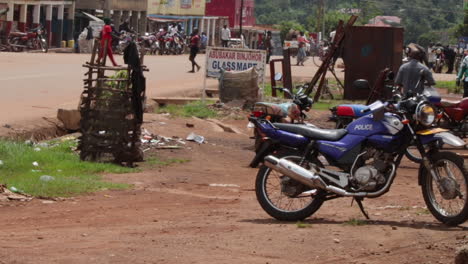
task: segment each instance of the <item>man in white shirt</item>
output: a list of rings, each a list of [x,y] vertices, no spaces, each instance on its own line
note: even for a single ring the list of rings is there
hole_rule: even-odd
[[[222,47],[228,47],[228,44],[231,37],[231,33],[229,29],[228,30],[227,25],[224,25],[222,30],[221,31],[221,35]]]

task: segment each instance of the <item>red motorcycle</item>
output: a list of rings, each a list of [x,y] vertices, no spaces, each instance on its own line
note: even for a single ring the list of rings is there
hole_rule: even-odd
[[[448,129],[452,131],[456,135],[463,138],[468,136],[468,98],[464,98],[458,101],[453,101],[441,100],[440,104],[435,104],[438,106],[440,113],[442,117],[439,119],[438,124],[440,127]]]
[[[25,50],[36,50],[40,49],[44,53],[48,53],[48,44],[46,40],[47,39],[44,28],[41,25],[36,28],[32,29],[27,32],[11,32],[8,37],[9,46],[12,51],[17,52],[21,52]]]

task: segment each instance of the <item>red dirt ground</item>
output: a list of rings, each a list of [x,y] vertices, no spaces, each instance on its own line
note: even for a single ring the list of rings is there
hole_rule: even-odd
[[[0,234],[0,263],[263,263],[453,263],[456,247],[468,241],[468,222],[461,227],[451,228],[439,224],[424,208],[424,202],[416,179],[417,169],[415,164],[405,161],[389,193],[378,199],[363,201],[372,219],[367,225],[354,226],[346,223],[351,219],[364,219],[356,205],[350,206],[351,198],[344,198],[325,203],[317,213],[305,221],[307,228],[300,228],[294,223],[279,222],[268,216],[260,207],[255,198],[254,181],[257,170],[246,167],[254,153],[250,149],[253,142],[249,138],[245,120],[226,121],[246,134],[222,133],[219,128],[205,121],[193,119],[170,119],[161,115],[146,115],[147,122],[144,127],[157,135],[186,137],[191,131],[204,136],[208,143],[200,145],[189,141],[183,150],[159,150],[150,154],[166,158],[190,159],[187,163],[161,168],[142,165],[142,172],[122,175],[105,175],[111,181],[131,183],[135,188],[122,191],[105,191],[56,202],[46,201],[36,199],[27,203],[15,202],[0,204]],[[210,184],[231,184],[231,187],[211,187]],[[186,123],[194,124],[195,128],[187,128]]]

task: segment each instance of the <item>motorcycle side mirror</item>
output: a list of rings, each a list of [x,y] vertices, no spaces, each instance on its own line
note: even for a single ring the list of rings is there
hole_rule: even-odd
[[[276,73],[274,77],[275,82],[276,81],[280,81],[281,80],[283,76],[282,77],[282,73]]]
[[[357,90],[369,90],[370,88],[370,86],[367,80],[362,79],[358,79],[353,82],[353,88]]]

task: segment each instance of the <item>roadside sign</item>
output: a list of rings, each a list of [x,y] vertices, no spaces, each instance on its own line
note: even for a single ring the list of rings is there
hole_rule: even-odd
[[[206,52],[206,58],[204,80],[202,98],[205,99],[206,83],[206,78],[219,78],[221,75],[221,69],[225,69],[227,71],[244,71],[250,68],[255,67],[258,73],[259,81],[264,85],[264,80],[266,65],[266,50],[243,49],[212,47],[208,46]]]
[[[220,70],[224,69],[228,71],[243,71],[248,69],[252,67],[256,68],[258,72],[260,77],[263,78],[265,71],[266,57],[266,53],[264,50],[242,49],[236,49],[216,47],[208,47],[206,53],[206,77],[216,78],[220,78]]]

